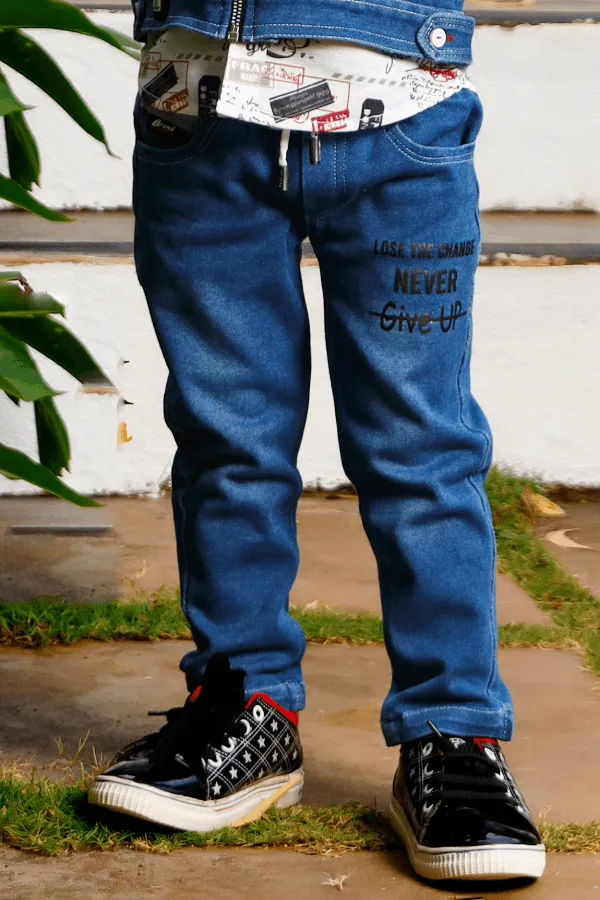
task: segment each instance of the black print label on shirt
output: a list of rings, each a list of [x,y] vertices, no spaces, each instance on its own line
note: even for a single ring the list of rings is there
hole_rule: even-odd
[[[327,106],[335,101],[327,81],[323,80],[311,84],[297,90],[270,98],[270,103],[273,115],[276,122],[303,114],[317,108]]]
[[[442,333],[448,333],[455,328],[457,321],[468,314],[468,310],[463,310],[461,302],[457,300],[448,305],[442,304],[437,315],[429,313],[408,313],[403,305],[399,307],[392,301],[387,302],[381,311],[370,311],[369,315],[376,317],[379,321],[380,328],[384,331],[396,330],[400,332],[417,332],[423,335],[430,334],[436,325]]]

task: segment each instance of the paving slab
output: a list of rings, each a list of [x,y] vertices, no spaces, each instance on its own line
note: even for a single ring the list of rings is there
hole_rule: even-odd
[[[585,587],[600,600],[600,502],[594,499],[581,502],[559,502],[566,514],[566,517],[538,523],[537,532],[544,540],[546,546],[556,557],[577,579]],[[578,546],[563,546],[570,543]]]
[[[6,648],[0,652],[0,706],[3,723],[0,739],[1,759],[27,759],[42,767],[57,757],[55,740],[59,737],[72,754],[82,738],[89,736],[82,760],[91,760],[93,746],[106,761],[125,743],[156,728],[156,720],[147,719],[146,711],[164,709],[182,702],[184,690],[178,662],[191,645],[182,641],[145,645],[126,643],[88,644],[39,652]],[[552,821],[588,821],[600,818],[600,771],[597,760],[600,743],[600,696],[596,680],[582,668],[581,659],[570,652],[540,649],[507,649],[500,651],[500,667],[515,700],[517,726],[515,740],[506,746],[508,757],[536,815],[544,808]],[[308,646],[304,669],[308,692],[308,707],[301,715],[301,732],[306,754],[306,802],[313,805],[338,804],[354,800],[382,807],[387,805],[391,780],[397,762],[397,750],[386,747],[378,727],[379,708],[390,682],[389,664],[383,647]]]
[[[176,586],[178,582],[177,564],[170,497],[164,496],[158,499],[107,497],[102,509],[83,510],[49,498],[0,498],[0,602],[24,601],[37,594],[66,596],[70,600],[101,600],[139,589],[152,591],[164,586]],[[361,524],[356,499],[351,496],[333,500],[324,495],[302,497],[298,513],[298,532],[301,555],[300,571],[291,595],[292,605],[322,604],[350,612],[368,611],[380,614],[380,605],[375,561]],[[548,625],[551,621],[522,590],[505,575],[498,575],[498,619],[501,625],[513,622]],[[85,529],[80,533],[43,533],[44,525],[64,527],[70,525]],[[10,529],[40,525],[41,534],[13,534]],[[86,536],[85,527],[98,528],[107,528],[104,535]]]
[[[365,610],[379,614],[381,610],[375,561],[361,524],[357,501],[352,497],[336,500],[327,500],[325,495],[317,498],[305,497],[300,502],[298,520],[298,534],[301,553],[300,571],[291,595],[292,604],[321,603],[339,609],[354,612]],[[497,582],[498,623],[505,624],[517,622],[531,624],[550,625],[550,618],[538,608],[534,601],[506,575],[498,573]]]
[[[65,596],[74,602],[94,602],[109,599],[119,594],[119,552],[114,525],[108,521],[110,511],[106,508],[80,508],[53,498],[43,497],[30,498],[4,497],[0,499],[0,603],[29,601],[34,596]]]
[[[520,897],[531,900],[597,900],[600,892],[600,857],[577,855],[549,855],[545,877],[536,883],[512,882],[501,884],[427,884],[414,877],[403,853],[347,853],[336,859],[281,850],[195,850],[177,851],[167,856],[151,855],[133,851],[83,853],[67,857],[46,858],[0,848],[0,883],[11,900],[63,900],[67,893],[74,897],[92,897],[96,900],[144,900],[167,897],[171,900],[196,900],[200,896],[214,900],[253,900],[266,897],[280,898],[289,897],[295,900],[331,899],[337,895],[336,880],[348,876],[342,883],[345,896],[362,900],[391,897],[401,900],[457,900],[489,897],[504,900]]]

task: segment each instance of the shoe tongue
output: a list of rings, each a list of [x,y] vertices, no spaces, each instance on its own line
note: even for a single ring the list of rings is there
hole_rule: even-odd
[[[229,721],[241,713],[245,707],[245,699],[244,688],[245,672],[241,670],[232,670],[227,655],[220,653],[212,655],[207,664],[202,686],[194,691],[188,698],[188,702],[193,703],[196,708],[212,715],[216,714],[221,721]]]

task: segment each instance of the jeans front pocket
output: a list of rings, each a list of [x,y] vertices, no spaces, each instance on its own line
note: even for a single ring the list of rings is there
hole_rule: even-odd
[[[160,164],[171,164],[183,161],[199,155],[208,145],[219,125],[221,120],[212,116],[204,116],[194,119],[192,123],[184,122],[182,127],[175,121],[179,118],[183,120],[188,117],[172,116],[167,122],[155,115],[142,104],[139,94],[134,109],[134,124],[136,137],[135,156],[150,162]],[[158,126],[154,132],[154,126]]]
[[[480,98],[474,91],[465,88],[431,107],[386,128],[386,133],[390,140],[409,158],[435,164],[468,161],[473,158],[476,140],[482,124],[483,112]]]

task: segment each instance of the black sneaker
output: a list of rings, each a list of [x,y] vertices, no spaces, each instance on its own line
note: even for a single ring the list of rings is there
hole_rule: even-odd
[[[403,744],[393,787],[393,796],[390,809],[392,825],[401,837],[412,865],[418,875],[431,879],[461,879],[496,880],[523,877],[536,878],[542,876],[545,865],[545,848],[521,794],[516,785],[497,740],[485,738],[465,738],[443,735],[429,722],[433,735]]]
[[[227,656],[216,654],[209,662],[202,687],[189,696],[184,706],[166,711],[167,722],[160,731],[130,744],[119,753],[105,772],[96,778],[89,792],[90,803],[178,830],[206,832],[229,826],[238,826],[257,819],[270,807],[284,808],[300,802],[303,786],[302,750],[297,729],[298,714],[286,711],[264,694],[256,694],[245,704],[243,687],[245,673],[231,670]]]

